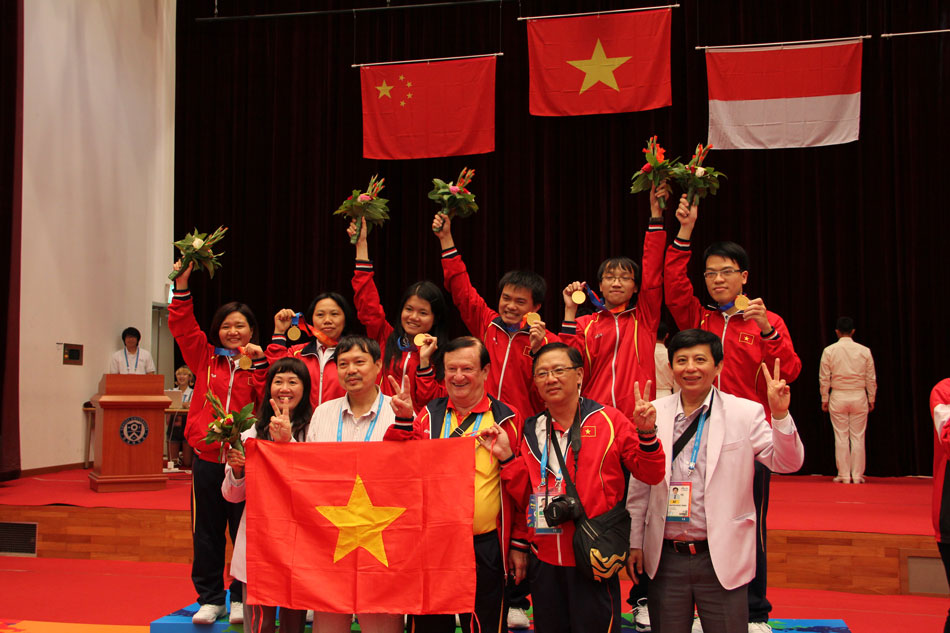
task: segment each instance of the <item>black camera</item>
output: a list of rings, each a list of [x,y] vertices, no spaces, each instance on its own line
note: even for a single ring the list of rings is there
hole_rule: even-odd
[[[543,511],[546,521],[549,526],[557,526],[569,520],[580,519],[583,515],[582,506],[576,498],[568,495],[559,495],[552,498],[546,506]]]

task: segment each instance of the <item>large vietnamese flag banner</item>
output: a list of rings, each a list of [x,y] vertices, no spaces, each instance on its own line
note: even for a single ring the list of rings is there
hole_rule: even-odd
[[[496,60],[493,55],[470,59],[369,66],[360,68],[363,123],[363,157],[375,159],[405,159],[438,157],[492,152],[495,148],[495,76]]]
[[[474,610],[475,567],[472,537],[474,495],[474,452],[471,438],[441,440],[334,443],[277,443],[252,440],[247,443],[246,486],[247,587],[249,603],[340,613],[466,613]]]
[[[671,105],[670,52],[670,9],[562,18],[530,19],[527,28],[529,51],[529,110],[531,114],[543,116],[580,115],[640,111]]]
[[[706,50],[708,79],[709,109],[708,141],[718,149],[759,149],[819,146],[846,143],[859,138],[862,44],[859,39],[826,44]]]

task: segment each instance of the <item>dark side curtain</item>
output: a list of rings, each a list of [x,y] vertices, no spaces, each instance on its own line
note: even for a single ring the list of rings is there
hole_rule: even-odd
[[[946,255],[950,93],[950,34],[884,39],[879,34],[950,27],[950,4],[938,0],[757,2],[684,0],[672,13],[673,106],[648,112],[557,118],[528,115],[528,63],[523,16],[648,6],[648,2],[541,0],[397,11],[211,23],[195,22],[214,13],[213,0],[187,1],[178,4],[175,232],[229,225],[223,269],[210,283],[205,276],[193,283],[199,322],[207,324],[216,305],[238,298],[254,307],[266,341],[278,308],[304,309],[317,292],[339,289],[349,297],[354,253],[344,233],[345,221],[330,214],[353,188],[364,188],[371,174],[385,176],[393,219],[369,238],[383,304],[394,320],[403,288],[418,278],[442,282],[438,244],[429,227],[435,207],[426,197],[432,178],[454,179],[462,166],[474,167],[479,214],[456,223],[455,238],[475,284],[491,306],[497,303],[496,282],[508,268],[531,267],[545,276],[550,286],[541,315],[557,331],[562,311],[560,288],[574,279],[593,280],[598,263],[608,255],[627,254],[640,259],[649,210],[646,196],[629,195],[630,176],[640,167],[645,139],[656,133],[672,155],[689,156],[696,143],[707,139],[705,56],[695,46],[802,40],[873,34],[864,42],[861,141],[833,147],[763,151],[713,151],[707,161],[728,175],[717,197],[704,201],[693,243],[697,252],[714,240],[731,239],[744,245],[751,255],[750,292],[785,319],[805,368],[793,386],[793,412],[806,445],[805,473],[834,473],[833,436],[827,414],[821,414],[816,370],[822,349],[834,341],[833,324],[840,314],[856,318],[856,339],[873,349],[880,389],[867,434],[869,475],[930,474],[933,432],[926,400],[933,384],[950,373]],[[498,52],[495,153],[485,155],[409,161],[362,160],[359,73],[350,64]],[[374,6],[384,2],[217,0],[219,16]],[[697,293],[707,300],[695,256],[690,269]],[[669,211],[666,224],[671,241],[679,225]],[[456,314],[453,333],[464,333]]]
[[[4,270],[0,271],[0,296],[8,296],[7,302],[0,310],[0,340],[5,345],[0,355],[0,443],[0,480],[16,478],[20,470],[19,415],[19,313],[21,174],[22,136],[22,96],[23,0],[0,3],[0,246],[8,263]]]

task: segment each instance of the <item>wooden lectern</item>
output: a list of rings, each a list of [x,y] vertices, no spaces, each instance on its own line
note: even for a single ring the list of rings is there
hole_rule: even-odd
[[[131,375],[105,374],[100,382],[98,392],[91,400],[96,407],[95,440],[95,459],[93,472],[89,476],[91,489],[98,492],[132,491],[162,489],[166,487],[167,477],[163,472],[164,412],[171,402],[164,394],[164,375]]]

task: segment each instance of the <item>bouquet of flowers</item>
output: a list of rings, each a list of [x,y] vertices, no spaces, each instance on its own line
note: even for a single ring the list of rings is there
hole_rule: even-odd
[[[709,193],[715,195],[719,187],[719,177],[727,177],[722,173],[710,166],[702,166],[703,161],[712,145],[704,146],[699,143],[688,165],[678,164],[672,170],[672,176],[679,186],[687,192],[687,202],[691,205],[703,198]]]
[[[203,267],[213,279],[215,269],[222,267],[217,258],[224,252],[213,253],[212,246],[223,238],[228,229],[219,225],[217,230],[209,236],[205,233],[199,233],[196,228],[193,233],[189,233],[181,240],[174,242],[174,246],[178,248],[182,255],[182,265],[180,269],[169,274],[168,279],[175,280],[188,266],[193,261],[197,267]]]
[[[648,191],[654,186],[658,187],[671,176],[673,169],[679,165],[677,158],[672,161],[665,159],[665,151],[657,141],[656,135],[647,140],[647,146],[642,150],[645,154],[646,162],[642,168],[632,177],[631,193],[638,193],[644,191]],[[665,198],[659,198],[658,202],[661,209],[665,209]]]
[[[206,394],[206,398],[214,410],[215,418],[208,426],[208,431],[204,441],[209,444],[221,442],[221,455],[223,459],[226,444],[244,453],[244,445],[240,435],[253,426],[257,421],[253,414],[254,403],[249,403],[238,412],[234,413],[225,411],[219,399],[209,390]]]
[[[427,194],[430,199],[441,205],[440,213],[446,215],[451,219],[458,217],[468,217],[478,210],[474,195],[466,187],[471,181],[475,170],[464,167],[460,173],[457,182],[446,183],[437,177],[433,179],[434,189]]]
[[[388,200],[377,196],[384,186],[384,178],[377,180],[378,175],[374,175],[370,180],[365,193],[355,189],[333,214],[341,214],[357,220],[356,233],[350,238],[351,244],[356,244],[360,236],[361,226],[360,218],[365,218],[367,234],[369,233],[373,225],[382,226],[385,220],[389,220],[389,211],[387,205]]]

